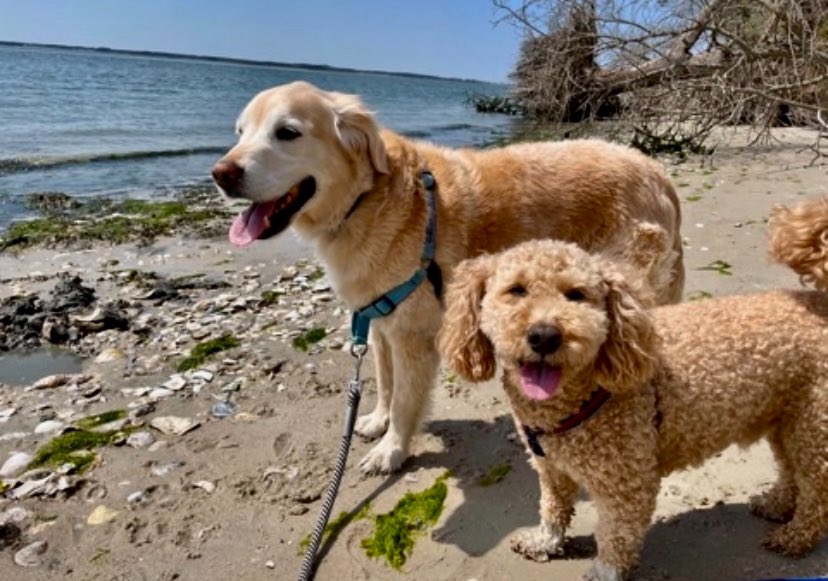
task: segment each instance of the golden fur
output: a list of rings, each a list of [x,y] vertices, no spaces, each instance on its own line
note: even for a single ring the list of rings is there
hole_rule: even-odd
[[[459,261],[488,252],[496,252],[529,239],[553,237],[577,243],[590,250],[623,249],[632,233],[648,226],[664,233],[669,243],[658,255],[645,260],[657,264],[656,290],[660,304],[680,301],[684,281],[678,198],[658,163],[629,148],[596,140],[523,144],[488,150],[454,150],[411,140],[380,128],[356,96],[321,90],[302,82],[273,88],[256,96],[239,117],[240,140],[221,161],[244,167],[244,180],[236,194],[257,202],[277,199],[309,174],[316,179],[316,193],[290,222],[299,235],[313,242],[338,294],[351,309],[364,306],[406,279],[419,267],[427,216],[420,178],[421,170],[430,169],[437,181],[436,258],[447,281]],[[357,432],[369,437],[385,436],[360,464],[367,473],[396,470],[408,454],[408,447],[436,378],[439,360],[434,340],[442,319],[442,309],[430,284],[424,284],[390,316],[372,323],[372,340],[377,367],[378,397],[375,411],[358,419]],[[302,133],[301,137],[286,143],[273,138],[273,130],[286,122]],[[348,215],[361,195],[358,207]]]
[[[598,557],[587,579],[622,579],[634,565],[655,508],[660,479],[668,473],[700,463],[733,443],[746,446],[766,436],[778,461],[779,479],[769,492],[752,500],[751,509],[759,516],[783,523],[764,539],[765,548],[796,557],[810,551],[828,529],[828,294],[817,291],[782,291],[705,300],[647,310],[647,288],[621,272],[621,266],[570,244],[554,241],[527,242],[495,256],[484,256],[460,264],[447,291],[447,311],[440,337],[440,348],[457,371],[475,382],[491,376],[498,361],[517,425],[546,431],[538,440],[546,456],[530,456],[541,483],[540,527],[513,538],[513,550],[542,561],[561,551],[579,484],[585,486],[598,510]],[[824,200],[776,210],[771,227],[772,254],[824,290],[828,263],[828,203]],[[547,400],[531,399],[521,384],[521,365],[542,359],[548,367],[561,369],[560,383]],[[585,401],[599,384],[612,394],[598,412],[570,431],[556,434],[551,431]],[[537,355],[529,345],[528,330],[539,324],[556,326],[564,339],[552,354]]]

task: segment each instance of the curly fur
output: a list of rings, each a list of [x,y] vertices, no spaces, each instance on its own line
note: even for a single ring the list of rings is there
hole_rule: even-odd
[[[828,196],[820,199],[807,200],[792,207],[776,206],[772,212],[770,222],[770,253],[774,259],[789,266],[798,273],[803,284],[811,284],[822,290],[828,290]]]
[[[440,346],[458,372],[475,380],[473,369],[459,359],[461,339],[480,332],[491,344],[475,356],[494,358],[484,366],[500,365],[516,423],[544,430],[539,440],[546,456],[529,456],[541,480],[541,527],[514,538],[513,549],[527,557],[542,561],[560,552],[579,484],[589,492],[599,512],[597,561],[587,579],[621,579],[634,567],[654,510],[661,477],[673,471],[696,465],[733,443],[748,445],[764,437],[769,440],[779,466],[779,480],[767,493],[752,500],[751,509],[756,515],[783,523],[764,539],[764,547],[794,557],[810,551],[828,529],[828,294],[817,291],[776,291],[758,295],[728,297],[648,309],[647,286],[638,284],[605,256],[591,255],[573,245],[555,241],[535,241],[460,266],[465,277],[450,284]],[[809,205],[776,212],[772,252],[799,273],[826,267],[813,256],[825,256],[825,215]],[[548,399],[531,399],[522,385],[522,365],[539,361],[561,370],[560,384]],[[557,434],[552,430],[584,402],[599,383],[613,395],[598,412],[572,430]],[[564,337],[558,350],[542,357],[529,348],[528,329],[539,324],[556,326]],[[805,253],[786,254],[776,249],[801,247],[800,240],[822,240]],[[479,289],[472,300],[462,299],[461,287]],[[811,278],[821,289],[825,279]],[[526,293],[510,292],[518,284]]]

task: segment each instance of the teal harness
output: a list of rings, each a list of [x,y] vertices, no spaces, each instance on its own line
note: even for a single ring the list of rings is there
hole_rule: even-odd
[[[366,345],[371,321],[389,315],[427,279],[434,288],[436,297],[440,300],[442,291],[442,272],[435,259],[436,210],[434,196],[436,188],[436,182],[432,174],[427,171],[422,171],[421,177],[428,209],[428,217],[425,241],[421,258],[422,264],[409,279],[393,288],[369,304],[353,312],[351,326],[352,344],[355,346]]]

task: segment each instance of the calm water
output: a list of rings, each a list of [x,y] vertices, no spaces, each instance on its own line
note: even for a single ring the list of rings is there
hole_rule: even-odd
[[[33,350],[20,352],[0,353],[0,382],[15,385],[26,385],[48,375],[55,374],[65,374],[78,373],[82,371],[82,360],[71,352],[51,347],[44,347]]]
[[[363,73],[327,72],[211,62],[106,54],[87,51],[0,46],[0,229],[12,218],[25,214],[20,197],[30,192],[59,191],[75,195],[164,196],[177,188],[207,178],[212,164],[233,142],[234,120],[246,102],[257,92],[268,87],[301,79],[327,89],[360,94],[383,124],[412,137],[422,138],[446,145],[481,145],[509,132],[511,120],[506,116],[477,114],[463,102],[470,93],[500,94],[505,87],[485,83],[400,77]]]

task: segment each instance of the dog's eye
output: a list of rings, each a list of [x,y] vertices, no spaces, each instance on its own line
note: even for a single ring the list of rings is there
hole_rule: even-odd
[[[513,296],[522,297],[527,296],[528,292],[525,286],[520,284],[515,284],[507,289],[507,293]]]
[[[287,126],[283,126],[276,129],[275,133],[275,137],[279,140],[286,141],[291,141],[301,136],[301,133],[297,130],[293,128]]]
[[[567,300],[575,302],[580,302],[586,299],[585,293],[581,290],[576,288],[577,289],[572,289],[566,292],[565,296]]]

